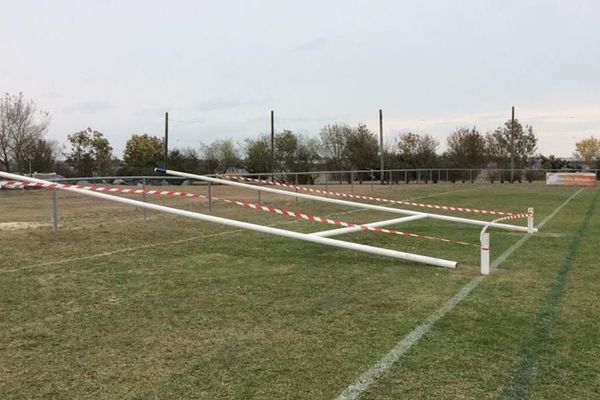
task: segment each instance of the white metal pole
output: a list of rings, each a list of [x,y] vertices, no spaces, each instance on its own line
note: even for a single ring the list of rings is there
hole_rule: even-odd
[[[489,226],[504,229],[523,232],[528,232],[528,228],[523,226],[519,226],[500,223],[491,223],[487,221],[450,216],[389,207],[372,204],[355,202],[346,200],[318,196],[302,193],[298,193],[267,187],[254,185],[222,179],[159,168],[155,168],[155,171],[165,173],[170,175],[186,177],[233,186],[262,191],[288,196],[294,196],[306,199],[354,207],[407,215],[424,215],[430,218],[435,219],[453,222],[469,224],[480,226]],[[535,233],[538,228],[534,228]]]
[[[392,225],[400,223],[412,221],[427,218],[427,216],[419,215],[414,215],[416,216],[411,216],[382,221],[375,222],[366,224],[362,224],[365,226],[374,227],[379,227]],[[312,233],[309,235],[323,237],[327,237],[339,235],[353,232],[357,232],[363,230],[362,228],[357,226],[358,227],[348,227],[329,230]]]
[[[489,275],[490,269],[490,234],[486,232],[481,234],[481,275]]]
[[[144,177],[142,181],[142,189],[144,189],[144,191],[142,197],[144,202],[146,202],[146,190],[145,192],[146,186],[146,178]],[[145,207],[144,209],[144,221],[147,221],[148,217],[147,209]]]
[[[88,196],[158,211],[199,220],[221,224],[238,228],[276,235],[289,238],[295,239],[373,254],[385,256],[420,263],[449,268],[456,268],[458,262],[431,257],[376,247],[333,239],[313,236],[306,234],[224,218],[159,205],[140,201],[72,187],[56,186],[57,189],[73,192]],[[35,183],[40,183],[51,184],[52,182],[47,181],[4,172],[0,171],[0,175],[9,179]]]
[[[212,182],[208,182],[208,208],[209,214],[212,214]]]
[[[534,231],[534,209],[535,208],[532,207],[528,208],[528,215],[527,219],[528,227],[528,233],[533,233]]]
[[[52,190],[52,219],[53,231],[56,232],[58,231],[58,223],[57,202],[57,194],[56,190]]]

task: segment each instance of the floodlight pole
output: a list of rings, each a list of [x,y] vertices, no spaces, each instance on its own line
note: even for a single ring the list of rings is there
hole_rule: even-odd
[[[383,136],[383,118],[382,109],[379,109],[379,122],[380,144],[380,166],[381,182],[383,185],[384,181],[384,157]]]
[[[510,182],[513,183],[514,181],[514,125],[515,121],[514,119],[515,109],[513,105],[512,107],[511,127],[510,130],[510,140],[511,162],[511,169]]]
[[[273,175],[274,171],[274,110],[271,110],[270,114],[271,120],[271,128],[270,147],[270,171]]]
[[[165,124],[164,143],[164,162],[166,166],[168,162],[168,127],[169,129],[168,122],[168,112],[165,112]]]

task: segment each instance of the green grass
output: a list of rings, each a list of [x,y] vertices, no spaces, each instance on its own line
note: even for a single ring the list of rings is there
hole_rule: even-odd
[[[65,193],[59,193],[61,231],[52,234],[49,227],[0,232],[0,398],[178,399],[183,398],[280,398],[333,399],[478,273],[479,249],[413,239],[360,233],[338,238],[460,261],[460,269],[447,270],[255,233],[150,212],[150,220],[143,221],[141,210]],[[362,396],[366,399],[413,398],[598,398],[600,394],[600,322],[598,242],[600,231],[599,205],[591,209],[598,189],[584,190],[444,318]],[[538,223],[575,192],[576,188],[496,185],[424,185],[375,187],[375,194],[396,199],[430,196],[421,201],[522,212],[533,205]],[[0,222],[50,222],[50,192],[31,191],[15,193],[0,192]],[[360,223],[395,217],[393,215],[303,200],[298,201],[262,194],[264,203]],[[216,204],[214,214],[304,232],[333,228]],[[399,229],[477,243],[478,227],[423,220],[395,227]],[[496,257],[524,235],[492,229],[492,258]],[[200,201],[148,197],[154,202],[206,213],[206,204]],[[216,187],[216,196],[256,199],[255,193]],[[354,191],[371,195],[370,185],[354,186]]]

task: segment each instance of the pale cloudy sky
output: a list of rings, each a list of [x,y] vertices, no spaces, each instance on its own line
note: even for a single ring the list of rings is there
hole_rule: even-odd
[[[89,126],[106,134],[119,156],[129,135],[144,132],[162,136],[165,110],[171,112],[170,142],[177,147],[193,146],[224,136],[239,140],[269,131],[269,110],[276,110],[276,129],[284,128],[315,135],[323,124],[335,122],[364,123],[377,132],[377,110],[383,107],[386,138],[408,130],[443,138],[456,127],[475,125],[483,131],[492,130],[510,117],[510,106],[515,105],[518,119],[533,126],[540,139],[539,148],[543,153],[570,156],[576,140],[594,133],[600,137],[600,1],[483,1],[306,1],[88,1],[0,0],[0,92],[22,92],[54,115],[49,136],[65,143],[66,135]]]

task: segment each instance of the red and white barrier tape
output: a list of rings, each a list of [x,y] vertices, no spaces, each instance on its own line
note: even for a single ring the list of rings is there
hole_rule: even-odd
[[[303,219],[308,221],[334,225],[342,227],[356,227],[363,231],[368,231],[378,233],[394,235],[440,241],[444,242],[471,246],[475,244],[460,241],[447,239],[443,238],[417,234],[378,227],[372,227],[365,225],[356,224],[328,218],[290,211],[282,209],[245,202],[223,199],[219,199],[231,204],[235,204],[247,208],[251,208],[260,211],[266,211],[274,214],[291,217],[298,219]]]
[[[525,214],[521,213],[523,214],[513,214],[498,218],[491,221],[489,222],[491,223],[495,223],[503,221],[511,220],[522,219],[527,218],[531,216],[530,214]]]
[[[512,220],[528,218],[533,216],[533,214],[514,214],[510,215],[498,218],[491,221],[486,225],[484,227],[481,231],[480,236],[480,242],[484,243],[483,242],[483,235],[491,224],[509,220]],[[484,250],[489,251],[489,245],[487,246],[481,246],[481,249]]]
[[[100,192],[117,193],[142,194],[145,193],[155,195],[178,196],[197,198],[206,198],[206,196],[200,194],[188,193],[176,191],[155,190],[149,189],[120,188],[103,186],[87,185],[77,185],[54,183],[28,183],[17,181],[4,181],[3,186],[8,188],[27,187],[43,187],[50,188],[55,187],[76,188]]]
[[[515,213],[462,207],[447,206],[396,200],[382,198],[363,195],[359,195],[340,192],[335,192],[317,189],[301,186],[288,184],[270,180],[264,180],[238,176],[224,175],[223,178],[231,180],[241,180],[256,183],[273,185],[291,189],[295,189],[307,192],[334,196],[339,197],[358,199],[381,202],[391,204],[406,205],[416,207],[450,211],[473,213],[491,215],[515,215]]]
[[[520,214],[514,214],[507,216],[499,218],[495,221],[501,221],[526,218],[534,214],[522,213]]]
[[[423,235],[383,228],[351,223],[329,218],[291,211],[284,209],[261,205],[248,202],[228,199],[212,196],[212,200],[219,201],[238,206],[263,212],[268,212],[272,214],[325,224],[329,224],[344,227],[356,227],[363,231],[423,239],[439,241],[449,243],[472,246],[477,246],[471,243],[431,236]],[[27,183],[15,181],[5,181],[4,185],[9,188],[22,187],[40,187],[51,188],[55,187],[76,188],[99,192],[138,194],[147,194],[180,197],[209,199],[207,195],[177,191],[170,191],[146,189],[119,188],[103,186],[91,186],[75,185],[55,183]]]

